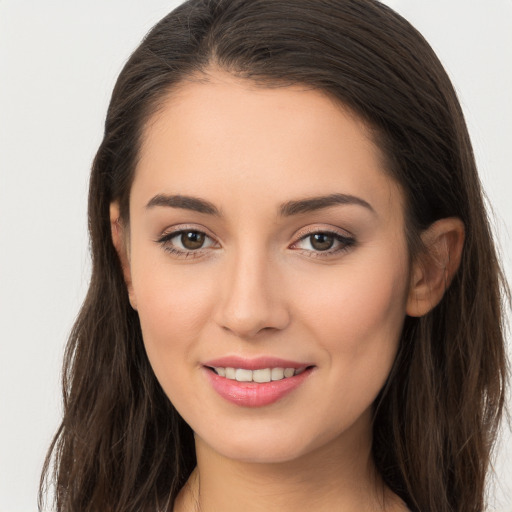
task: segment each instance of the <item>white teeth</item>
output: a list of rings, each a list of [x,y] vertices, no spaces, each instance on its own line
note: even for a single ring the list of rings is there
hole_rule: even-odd
[[[271,380],[271,372],[270,368],[265,368],[267,369],[260,369],[252,371],[252,380],[259,383],[270,382]]]
[[[282,368],[272,368],[271,373],[271,377],[272,381],[280,380],[284,378],[284,369]]]
[[[253,372],[251,370],[243,369],[236,369],[235,374],[235,379],[240,382],[250,382],[253,380],[252,375]]]
[[[252,370],[239,368],[221,367],[215,367],[214,370],[220,376],[232,380],[236,380],[240,382],[249,382],[264,383],[281,380],[304,372],[306,368],[295,369],[293,368],[267,368]]]

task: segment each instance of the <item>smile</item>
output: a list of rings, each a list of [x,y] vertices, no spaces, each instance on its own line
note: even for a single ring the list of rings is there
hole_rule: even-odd
[[[212,389],[225,400],[235,405],[248,408],[268,406],[297,391],[316,369],[316,365],[292,361],[271,357],[262,357],[254,359],[246,359],[238,357],[225,357],[203,363],[203,372]]]
[[[218,375],[227,379],[242,382],[269,383],[267,382],[277,381],[295,376],[300,374],[306,370],[306,367],[298,368],[283,368],[279,367],[273,368],[264,368],[252,370],[243,368],[223,367],[213,367],[212,370]]]

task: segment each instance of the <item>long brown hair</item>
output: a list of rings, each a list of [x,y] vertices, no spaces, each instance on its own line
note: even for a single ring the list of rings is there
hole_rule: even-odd
[[[367,122],[386,157],[386,170],[400,183],[406,199],[407,232],[411,257],[418,255],[420,233],[439,218],[459,217],[465,225],[466,237],[460,268],[439,306],[422,318],[406,318],[396,362],[386,385],[375,403],[373,450],[375,462],[385,482],[415,512],[482,512],[489,458],[504,403],[506,370],[501,297],[506,287],[495,252],[469,137],[459,102],[444,69],[426,41],[406,20],[374,0],[190,0],[173,11],[154,27],[131,56],[118,78],[107,114],[104,137],[93,164],[89,196],[89,222],[93,267],[90,288],[67,345],[63,375],[64,417],[46,459],[41,485],[40,507],[50,481],[55,485],[55,502],[58,512],[168,510],[195,465],[193,434],[158,385],[145,353],[138,317],[130,306],[118,258],[112,243],[109,216],[109,203],[119,200],[123,221],[129,220],[128,200],[144,125],[177,83],[214,65],[266,87],[301,84],[330,94]]]

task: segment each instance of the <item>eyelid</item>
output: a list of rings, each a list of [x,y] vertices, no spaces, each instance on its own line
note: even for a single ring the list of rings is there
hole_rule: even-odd
[[[210,249],[219,247],[219,241],[208,229],[203,226],[195,224],[180,224],[174,226],[168,227],[156,238],[155,242],[161,245],[166,251],[179,257],[188,258],[193,258],[201,256]],[[171,239],[187,232],[195,232],[203,234],[209,239],[213,241],[213,247],[211,246],[194,250],[186,249],[168,245]]]
[[[319,225],[308,226],[299,230],[294,236],[297,241],[312,234],[319,233],[326,233],[338,235],[344,238],[350,239],[355,237],[353,234],[346,230],[335,226],[329,225]]]
[[[320,258],[325,258],[334,257],[350,249],[357,243],[355,237],[347,231],[333,226],[326,226],[310,226],[298,232],[295,237],[295,241],[289,246],[290,249],[298,251],[309,257]],[[325,234],[333,236],[341,246],[333,249],[331,248],[324,251],[311,249],[305,249],[296,247],[300,242],[315,234]]]
[[[294,237],[294,241],[287,248],[301,252],[311,257],[322,257],[326,258],[348,250],[355,245],[356,241],[355,237],[346,230],[330,225],[315,225],[300,229]],[[181,224],[166,228],[157,238],[155,242],[159,244],[168,252],[178,257],[189,258],[201,257],[210,250],[219,248],[219,241],[206,227],[195,224]],[[212,241],[211,245],[197,249],[185,249],[169,244],[170,240],[185,232],[197,232],[203,234]],[[296,247],[300,242],[315,234],[325,234],[333,236],[341,247],[332,248],[324,250],[307,249]]]
[[[157,238],[158,240],[164,237],[177,234],[184,231],[194,231],[198,232],[203,233],[207,236],[217,241],[217,238],[209,229],[202,225],[198,224],[178,224],[176,225],[168,226],[159,234]]]

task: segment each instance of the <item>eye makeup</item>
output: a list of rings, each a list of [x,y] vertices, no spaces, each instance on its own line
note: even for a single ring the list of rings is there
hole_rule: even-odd
[[[183,226],[168,232],[163,233],[156,241],[167,252],[179,258],[196,258],[204,255],[207,250],[219,248],[219,244],[210,236],[201,229]]]
[[[327,258],[335,256],[347,251],[356,244],[356,240],[354,236],[345,231],[337,230],[330,226],[326,228],[322,226],[311,226],[300,231],[297,236],[298,240],[289,246],[293,250],[299,251],[306,256],[316,258]]]
[[[304,235],[296,242],[291,245],[290,248],[299,251],[309,257],[320,258],[325,258],[337,255],[347,251],[356,244],[355,237],[343,235],[335,231],[329,230],[325,230],[316,228]]]
[[[297,240],[287,247],[309,257],[320,258],[329,258],[347,251],[355,245],[356,241],[354,237],[332,229],[323,229],[319,227],[313,227],[299,232]],[[202,229],[196,227],[178,226],[169,232],[165,232],[155,241],[167,252],[178,258],[197,258],[205,255],[208,251],[221,248],[219,243]]]

